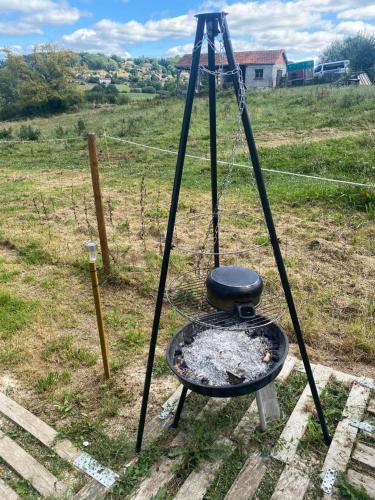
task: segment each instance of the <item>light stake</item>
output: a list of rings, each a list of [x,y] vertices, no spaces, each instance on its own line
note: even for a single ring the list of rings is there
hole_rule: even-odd
[[[92,284],[93,293],[96,313],[101,349],[103,363],[105,376],[108,380],[110,377],[110,371],[108,357],[108,345],[104,327],[103,317],[99,289],[99,283],[96,265],[97,253],[97,244],[92,241],[88,241],[85,245],[88,254],[89,262],[89,266]]]

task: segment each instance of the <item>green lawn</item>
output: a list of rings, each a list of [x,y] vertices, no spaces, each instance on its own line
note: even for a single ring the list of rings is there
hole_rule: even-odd
[[[3,123],[0,128],[12,127],[14,139],[22,123],[41,128],[41,139],[67,138],[57,142],[0,143],[0,293],[2,308],[0,334],[0,372],[17,380],[18,400],[77,442],[91,441],[89,452],[115,468],[126,457],[134,437],[147,350],[176,157],[102,136],[104,131],[110,136],[172,150],[177,150],[184,104],[184,97],[163,99],[147,94],[129,94],[131,103],[120,106],[108,105],[50,117]],[[265,178],[280,242],[304,332],[314,361],[365,374],[374,363],[375,190],[352,187],[265,172]],[[268,91],[249,91],[247,98],[262,166],[270,169],[375,184],[374,160],[375,88],[340,88],[319,86]],[[225,250],[247,249],[246,255],[223,257],[223,262],[253,266],[260,271],[272,288],[279,281],[260,210],[257,191],[247,168],[234,167],[224,194],[226,212],[222,215],[221,242]],[[98,134],[98,152],[113,274],[106,281],[101,275],[103,304],[114,378],[104,384],[87,261],[82,244],[90,238],[98,239],[85,135],[92,131]],[[197,266],[197,258],[178,250],[203,244],[209,227],[210,187],[209,162],[186,158],[170,275],[173,279]],[[168,397],[176,383],[164,364],[164,349],[170,337],[185,320],[166,304],[161,324],[153,399],[154,408]],[[237,128],[236,106],[233,96],[227,92],[218,97],[218,157],[224,161],[231,157],[233,135]],[[188,153],[208,157],[208,98],[199,96],[194,103]],[[160,455],[160,448],[147,451],[139,468],[129,469],[122,491],[128,491]],[[287,313],[280,320],[292,340],[296,340]],[[229,173],[227,165],[219,165],[219,183],[222,188]],[[250,163],[243,144],[235,156],[238,163]]]

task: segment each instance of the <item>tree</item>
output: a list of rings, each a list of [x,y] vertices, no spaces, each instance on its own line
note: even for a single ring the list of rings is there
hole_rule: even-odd
[[[71,64],[73,53],[63,50],[59,50],[49,44],[39,47],[27,56],[22,56],[7,50],[5,51],[6,57],[5,63],[0,69],[0,117],[4,119],[19,116],[26,116],[64,111],[77,104],[81,101],[81,93],[73,80],[74,70]]]
[[[96,84],[98,85],[94,85],[92,89],[86,92],[86,99],[90,102],[103,103],[107,102],[113,104],[118,103],[119,93],[118,89],[115,84],[106,85],[100,84]]]
[[[116,59],[112,56],[110,57],[103,54],[94,54],[85,52],[79,53],[81,64],[87,66],[91,70],[96,70],[103,69],[106,71],[116,71],[120,67],[120,63],[116,57]]]
[[[375,35],[372,35],[364,33],[358,33],[357,35],[347,37],[342,40],[334,41],[323,53],[322,62],[341,60],[350,60],[350,66],[353,71],[363,71],[368,72],[371,78],[375,78]]]

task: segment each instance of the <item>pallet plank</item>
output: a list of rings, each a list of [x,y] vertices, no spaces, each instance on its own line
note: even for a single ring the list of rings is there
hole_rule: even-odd
[[[293,356],[287,356],[286,360],[282,369],[277,378],[277,380],[284,381],[286,380],[296,366],[297,360],[298,359]]]
[[[349,384],[357,380],[359,378],[353,375],[349,374],[339,371],[335,370],[333,373],[334,378],[339,382],[343,383],[344,384]]]
[[[356,447],[352,456],[352,458],[364,464],[373,468],[375,468],[375,448],[373,448],[362,443],[357,443]]]
[[[20,498],[16,492],[12,489],[5,483],[0,479],[0,498],[3,500],[17,500]]]
[[[167,456],[160,462],[151,468],[150,475],[141,482],[136,492],[131,497],[132,500],[146,500],[155,497],[160,489],[167,485],[173,478],[176,474],[176,468],[183,462],[183,458],[181,455],[174,457]],[[184,433],[180,431],[176,437],[175,437],[170,446],[170,450],[184,446],[188,440],[188,436]]]
[[[8,397],[4,394],[0,392],[0,412],[8,418],[28,432],[43,444],[49,448],[54,450],[62,459],[72,462],[82,453],[79,449],[74,446],[70,441],[66,439],[59,441],[55,444],[56,439],[58,434],[57,431],[33,414]]]
[[[88,500],[101,499],[105,497],[107,490],[105,487],[98,482],[92,479],[79,491],[74,495],[73,500]]]
[[[307,426],[308,420],[310,414],[307,410],[307,406],[312,400],[311,393],[309,385],[306,386],[291,415],[276,445],[271,452],[271,456],[276,459],[285,463],[289,463],[293,458],[296,452],[300,440],[304,434]],[[332,373],[332,369],[321,365],[316,365],[314,372],[314,376],[318,393],[320,394],[321,392],[326,386]]]
[[[337,427],[323,465],[323,476],[329,468],[334,469],[338,472],[345,472],[346,467],[350,457],[352,448],[358,432],[357,428],[350,425],[351,420],[361,420],[366,407],[367,398],[369,397],[370,389],[364,387],[358,384],[354,384],[349,394],[343,414],[344,419],[340,421]]]
[[[162,405],[161,409],[161,413],[153,417],[146,425],[144,430],[143,443],[143,448],[145,448],[151,444],[162,432],[166,428],[170,425],[173,419],[175,409],[176,409],[178,404],[183,386],[179,384],[179,386],[166,402]],[[162,419],[160,418],[160,414],[164,412],[170,412],[166,418]],[[187,393],[186,398],[190,395],[191,391],[189,390]]]
[[[215,462],[210,461],[204,462],[198,472],[193,471],[186,480],[176,498],[177,499],[190,498],[195,500],[195,498],[202,498],[215,477],[215,473],[219,470],[223,462],[235,448],[236,444],[233,440],[241,440],[244,447],[247,446],[252,434],[259,422],[259,417],[257,403],[256,399],[254,399],[233,432],[233,436],[232,440],[221,438],[220,443],[224,444],[223,452],[219,454]],[[289,376],[294,367],[297,360],[292,357],[288,357],[284,366],[277,379],[283,382]],[[271,420],[275,415],[274,410],[274,406],[265,406],[265,418]],[[260,483],[265,472],[262,468],[259,471],[259,481]]]
[[[235,429],[233,433],[233,437],[238,440],[241,440],[243,445],[247,446],[248,442],[251,438],[251,434],[254,430],[259,420],[258,409],[256,400],[254,399],[248,409]],[[282,382],[284,382],[289,376],[293,370],[297,361],[296,357],[288,356],[285,363],[283,368],[278,376],[276,380]]]
[[[59,480],[14,441],[0,431],[0,457],[23,478],[29,481],[36,490],[43,496],[64,495],[68,490],[68,486]]]
[[[350,425],[352,420],[361,420],[365,410],[370,393],[370,389],[363,386],[355,382],[351,388],[343,413],[343,419],[338,424],[324,462],[321,476],[323,477],[328,469],[332,469],[339,473],[344,473],[350,458],[351,452],[359,429]],[[328,498],[331,496],[327,494],[323,498]]]
[[[288,498],[295,500],[302,500],[309,486],[310,480],[307,474],[306,474],[293,465],[286,465],[277,483],[273,494],[270,500],[284,500]]]
[[[202,500],[208,488],[214,479],[216,474],[222,465],[224,461],[232,452],[234,448],[233,442],[225,438],[223,438],[217,441],[217,445],[224,447],[220,453],[220,457],[214,461],[204,461],[198,469],[194,469],[190,474],[181,487],[174,500]]]
[[[150,420],[146,425],[144,430],[143,445],[143,449],[148,446],[160,436],[164,429],[168,427],[173,419],[173,414],[177,406],[182,390],[182,385],[179,385],[175,391],[161,407],[161,412]],[[92,479],[76,496],[78,500],[93,500],[97,498],[101,498],[100,487],[94,479]],[[166,418],[162,419],[160,418],[160,414],[165,411],[170,413]],[[129,466],[136,459],[132,457],[125,467]],[[186,398],[188,397],[191,391],[188,391]],[[77,495],[81,495],[82,493],[82,497]]]
[[[176,474],[176,466],[182,463],[183,458],[180,455],[174,458],[166,457],[160,462],[151,468],[150,475],[141,482],[138,488],[131,498],[134,500],[145,500],[154,497],[162,487],[169,483]],[[229,402],[229,398],[211,398],[208,402],[196,417],[197,421],[202,419],[207,411],[218,411],[222,408]],[[181,447],[188,441],[188,436],[185,432],[180,431],[171,443],[171,449]]]
[[[49,447],[51,447],[56,436],[56,431],[44,422],[27,410],[14,401],[9,398],[4,394],[0,392],[0,412],[17,424],[32,435],[42,443]]]
[[[224,500],[247,500],[253,497],[267,470],[266,461],[259,453],[253,453],[247,460],[236,479],[229,490]]]
[[[375,479],[372,477],[358,472],[351,469],[349,469],[347,474],[349,483],[358,488],[363,487],[366,491],[370,498],[375,498]]]
[[[4,394],[0,392],[0,412],[15,423],[21,427],[44,445],[54,451],[58,456],[74,465],[74,462],[83,452],[75,446],[67,439],[57,440],[58,432],[32,413],[8,397]],[[104,496],[106,488],[94,479],[90,478],[89,482],[76,494],[75,498],[84,500],[88,499],[92,500]]]
[[[201,466],[199,472],[193,471],[187,478],[178,494],[175,498],[179,500],[188,499],[194,500],[199,498],[203,498],[208,488],[214,479],[216,473],[220,468],[226,458],[234,451],[236,444],[233,440],[241,440],[243,446],[247,447],[251,436],[259,422],[258,408],[256,399],[254,399],[246,412],[236,427],[233,432],[233,439],[231,440],[224,438],[219,439],[218,443],[223,445],[223,450],[218,455],[216,461],[205,461]],[[259,470],[259,476],[260,482],[265,471]],[[265,416],[267,419],[268,415],[266,412]]]

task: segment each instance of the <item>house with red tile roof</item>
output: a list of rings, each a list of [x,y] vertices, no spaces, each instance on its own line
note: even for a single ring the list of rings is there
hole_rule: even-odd
[[[281,82],[285,79],[288,60],[284,49],[266,50],[253,51],[235,52],[235,58],[241,69],[244,82],[246,87],[269,88],[274,88],[279,87]],[[179,71],[189,70],[191,65],[192,57],[190,54],[186,54],[177,62],[176,66]],[[225,72],[227,69],[227,58],[216,53],[215,58],[216,67],[219,68],[222,64]],[[206,53],[201,53],[200,65],[207,67],[208,63],[208,57]]]

